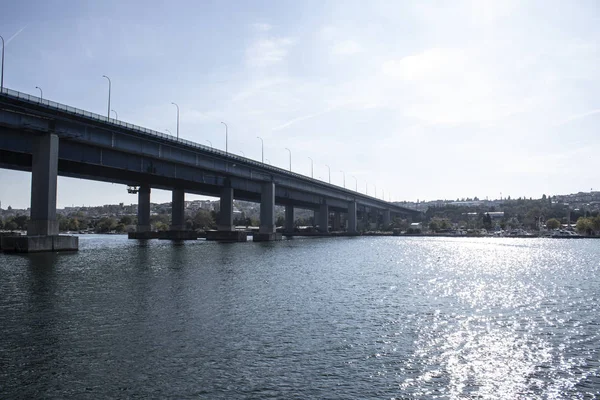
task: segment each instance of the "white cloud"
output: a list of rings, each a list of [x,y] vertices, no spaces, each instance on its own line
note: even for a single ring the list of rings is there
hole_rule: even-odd
[[[359,53],[363,51],[362,46],[356,42],[351,40],[344,40],[346,41],[339,42],[334,45],[332,50],[333,54],[338,55],[351,55]]]
[[[246,61],[248,66],[255,67],[268,67],[282,62],[286,57],[293,42],[290,38],[272,38],[268,39],[258,39],[249,46],[246,52]]]

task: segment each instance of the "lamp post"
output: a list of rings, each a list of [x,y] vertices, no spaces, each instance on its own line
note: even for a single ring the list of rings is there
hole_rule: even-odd
[[[5,44],[4,39],[1,35],[0,38],[2,41],[2,46],[1,65],[0,84],[0,93],[1,93],[3,89],[3,85],[4,65],[4,50]]]
[[[245,154],[241,149],[240,152],[241,153],[244,158],[245,156]]]
[[[312,158],[311,157],[307,157],[310,159],[311,163],[311,178],[313,178],[313,165],[314,163]]]
[[[172,134],[170,130],[169,129],[165,129],[166,133],[167,131],[172,137]]]
[[[269,159],[265,159],[266,163],[270,165],[271,165],[271,163]]]
[[[224,126],[225,124],[226,132],[225,130],[226,140],[226,155],[228,152],[228,127],[226,123],[225,122],[221,122]]]
[[[208,142],[211,148],[211,150],[213,146],[211,141],[210,140],[206,140],[206,142]]]
[[[289,170],[291,173],[292,169],[292,159],[291,150],[289,148],[285,148],[289,153]]]
[[[372,185],[374,186],[374,195],[376,199],[377,197],[377,191],[376,184]]]
[[[331,183],[331,176],[330,167],[328,165],[324,165],[328,168],[329,173],[328,176],[329,177],[328,182]]]
[[[105,75],[102,76],[108,80],[109,86],[108,97],[108,101],[107,116],[109,120],[110,118],[110,112],[111,90],[111,81],[109,77]]]
[[[40,100],[44,99],[43,98],[43,92],[41,88],[37,86],[35,88],[39,90],[40,92]]]
[[[355,191],[358,192],[357,185],[357,178],[353,176],[352,177],[354,178],[355,182]]]
[[[117,112],[113,109],[110,110],[115,114],[115,120],[118,120],[118,116]]]
[[[343,186],[345,189],[345,172],[341,170],[339,171],[342,172],[343,176]]]
[[[261,140],[261,161],[264,165],[264,142],[262,138],[258,136],[256,137]]]
[[[177,135],[177,140],[179,137],[179,130],[180,112],[179,107],[176,103],[172,102],[171,104],[175,105],[177,109],[177,131],[176,129]]]

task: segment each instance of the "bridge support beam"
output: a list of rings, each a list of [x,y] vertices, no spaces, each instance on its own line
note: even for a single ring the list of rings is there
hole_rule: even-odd
[[[267,182],[262,185],[261,191],[260,222],[259,233],[254,235],[253,240],[256,241],[266,241],[281,240],[282,236],[281,233],[277,233],[275,227],[275,184],[272,182]]]
[[[288,233],[293,233],[294,229],[294,206],[289,204],[285,206],[285,232]]]
[[[56,216],[57,184],[59,137],[55,134],[39,136],[33,143],[32,161],[31,200],[31,210],[27,233],[28,236],[49,236],[58,235],[58,224]]]
[[[319,231],[322,233],[328,233],[329,231],[329,210],[328,205],[324,202],[320,205],[319,214],[318,212],[319,220]]]
[[[348,232],[353,233],[357,233],[357,204],[355,201],[351,201],[348,205]]]
[[[233,188],[228,186],[221,188],[220,194],[220,204],[219,219],[217,223],[218,230],[214,231],[206,231],[206,240],[213,240],[221,242],[243,242],[247,241],[247,232],[237,231],[234,230],[233,221],[233,199],[234,197]]]
[[[151,190],[149,185],[140,185],[138,193],[138,220],[136,230],[137,233],[143,233],[151,231],[150,220],[150,198]]]
[[[336,211],[335,213],[334,211],[333,227],[333,231],[337,231],[336,232],[341,230],[341,216],[340,212]]]
[[[78,236],[58,236],[59,228],[56,216],[58,163],[59,137],[55,134],[45,134],[34,138],[32,145],[32,175],[30,220],[28,224],[27,236],[2,236],[0,247],[6,252],[24,252],[69,251],[78,250]]]
[[[220,215],[218,223],[218,231],[233,231],[233,188],[229,187],[225,187],[221,189],[220,196],[220,212],[219,210]]]
[[[174,231],[185,231],[185,194],[184,190],[180,189],[174,189],[172,192],[172,218],[170,230]]]
[[[389,209],[385,209],[383,212],[383,225],[384,229],[388,228],[390,226],[391,222],[391,212]]]

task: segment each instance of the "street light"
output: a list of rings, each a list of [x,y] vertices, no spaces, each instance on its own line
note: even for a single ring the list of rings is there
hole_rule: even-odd
[[[262,138],[258,136],[256,137],[261,140],[261,160],[264,165],[264,142]]]
[[[271,165],[271,163],[269,159],[265,159],[266,163],[270,165]]]
[[[206,140],[206,142],[208,142],[211,148],[211,150],[213,146],[211,141],[210,140]]]
[[[109,77],[105,75],[103,75],[108,81],[109,84],[108,99],[107,117],[110,119],[110,110],[111,90],[111,81]]]
[[[115,120],[118,120],[118,116],[117,112],[113,109],[111,109],[112,113],[113,111],[115,115]]]
[[[0,84],[0,93],[2,92],[3,88],[3,84],[4,66],[4,50],[5,44],[4,39],[1,35],[0,38],[2,41],[2,52],[1,65]]]
[[[314,163],[312,158],[311,157],[307,157],[311,160],[311,178],[313,178],[313,165]]]
[[[374,195],[376,199],[377,197],[377,191],[376,184],[372,185],[374,186],[374,193],[375,193]]]
[[[243,156],[244,158],[245,156],[245,154],[241,149],[240,152]]]
[[[226,138],[226,155],[228,152],[228,127],[226,123],[224,122],[220,122],[225,125],[226,131],[225,130]]]
[[[179,137],[179,123],[180,117],[179,119],[180,113],[179,107],[176,103],[172,102],[171,104],[175,105],[177,109],[177,140]]]
[[[331,176],[330,167],[328,165],[324,165],[328,168],[329,174],[329,183],[331,183]]]
[[[167,131],[172,137],[172,134],[170,130],[169,129],[165,129],[166,133]]]
[[[43,98],[43,92],[41,88],[37,86],[35,88],[39,90],[40,92],[40,100],[44,99]]]
[[[355,191],[358,192],[357,185],[357,178],[353,176],[352,177],[354,178],[355,182]]]
[[[289,170],[291,173],[292,169],[292,165],[291,167],[292,159],[291,150],[289,148],[285,148],[289,153]]]
[[[342,172],[343,176],[343,186],[345,189],[345,172],[341,170],[339,171]]]

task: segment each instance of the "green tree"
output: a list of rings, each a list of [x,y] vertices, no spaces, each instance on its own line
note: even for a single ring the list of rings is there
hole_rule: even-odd
[[[576,226],[576,230],[580,233],[584,234],[591,235],[593,230],[593,223],[592,219],[583,217],[579,217],[577,221]]]
[[[108,217],[104,217],[99,220],[96,226],[96,232],[101,233],[107,233],[111,231],[116,227],[116,223],[115,219]]]
[[[546,221],[546,228],[551,230],[558,229],[561,225],[560,221],[559,220],[555,218],[551,218]]]
[[[11,231],[11,232],[16,230],[18,229],[18,225],[12,220],[9,220],[5,225],[5,229]]]
[[[439,220],[435,219],[432,219],[429,224],[429,229],[434,232],[437,232],[440,228]]]
[[[122,216],[119,222],[120,223],[124,225],[132,225],[133,223],[133,219],[131,216],[125,215],[126,216]]]
[[[197,211],[192,220],[193,224],[193,229],[200,229],[204,230],[211,229],[215,227],[215,220],[210,212],[206,210],[201,209]]]

